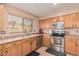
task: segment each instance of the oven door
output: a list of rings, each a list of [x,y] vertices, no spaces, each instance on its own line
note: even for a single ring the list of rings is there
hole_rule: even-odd
[[[54,40],[54,44],[61,45],[62,45],[62,39],[57,37],[55,37]]]

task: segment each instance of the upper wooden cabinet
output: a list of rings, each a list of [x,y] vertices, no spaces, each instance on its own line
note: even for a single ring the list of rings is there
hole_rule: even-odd
[[[59,21],[59,17],[55,17],[51,19],[52,21],[51,20],[52,23],[57,22]]]
[[[51,19],[47,19],[49,20],[46,20],[45,25],[46,23],[46,28],[49,29],[51,29],[52,25],[50,24],[52,24]]]
[[[51,25],[52,23],[57,22],[64,22],[64,28],[79,28],[79,12],[75,13],[65,15],[52,18],[47,19],[42,21],[40,21],[40,27],[43,28],[52,28]]]
[[[57,17],[53,18],[51,18],[39,21],[40,27],[40,28],[45,29],[51,29],[52,27],[52,23],[59,21],[59,18]]]
[[[40,21],[39,22],[39,27],[43,29],[44,29],[46,25],[45,26],[45,22],[46,21],[42,20]]]
[[[75,17],[74,22],[76,23],[74,23],[76,28],[79,28],[79,12],[77,13],[75,13]]]
[[[4,5],[0,5],[0,30],[5,29],[7,26],[7,13],[5,8]]]
[[[0,5],[0,31],[2,29],[3,23],[3,19],[4,13],[4,9],[3,5]]]
[[[60,16],[58,20],[60,22],[64,22],[63,16]]]
[[[52,24],[51,19],[44,19],[46,20],[41,20],[40,23],[40,28],[45,29],[50,29],[51,27],[51,22]]]
[[[64,23],[64,27],[67,28],[73,28],[74,26],[74,20],[75,14],[71,14],[67,15],[64,15],[63,17]]]

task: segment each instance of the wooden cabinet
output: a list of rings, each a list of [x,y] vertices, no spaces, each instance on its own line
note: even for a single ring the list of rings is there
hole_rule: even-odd
[[[36,49],[36,37],[32,37],[32,38],[25,39],[18,41],[11,42],[3,44],[0,45],[0,56],[24,56],[28,54]]]
[[[36,39],[37,38],[33,37],[31,39],[31,51],[34,51],[36,48]]]
[[[51,38],[49,34],[44,34],[43,37],[43,45],[47,47],[50,47],[50,38]]]
[[[68,52],[70,52],[70,45],[69,47],[70,42],[69,38],[65,37],[65,50],[66,54]]]
[[[13,49],[11,48],[6,48],[8,49],[4,49],[3,52],[3,56],[12,56],[13,55],[12,52]]]
[[[22,55],[26,55],[30,53],[31,51],[30,39],[25,39],[24,41],[23,39],[22,50]]]
[[[70,15],[65,15],[63,16],[64,22],[64,27],[67,28],[73,28],[74,26],[74,20],[75,14],[68,14]]]
[[[20,45],[18,45],[17,48],[17,56],[22,56],[22,44]]]
[[[63,16],[60,16],[58,20],[60,22],[64,22]]]
[[[76,38],[69,37],[65,37],[65,52],[68,53],[75,55],[76,55],[77,51],[76,53],[77,49],[76,51],[77,47],[77,43]]]
[[[0,48],[0,56],[2,56],[2,51],[3,53],[2,47],[1,45]]]
[[[77,38],[77,54],[79,57],[79,38]]]
[[[46,28],[47,29],[51,29],[52,27],[51,17],[50,19],[46,19],[45,22],[46,26],[45,24]]]
[[[0,31],[2,29],[3,23],[3,7],[4,6],[0,5]]]
[[[79,12],[77,13],[75,13],[75,18],[74,23],[75,21],[75,27],[78,28],[79,28]]]
[[[2,51],[1,49],[0,52],[0,56],[3,56]]]
[[[57,22],[58,22],[59,18],[60,17],[55,17],[51,19],[51,21],[52,23]]]
[[[42,29],[44,29],[46,25],[44,20],[40,20],[39,23],[39,27]]]
[[[21,49],[19,45],[17,45],[17,42],[13,42],[11,43],[5,44],[3,50],[3,55],[6,56],[17,56],[22,54],[20,54],[18,53],[22,51],[19,49]],[[19,51],[19,50],[20,50],[21,51]]]
[[[7,27],[7,13],[5,9],[4,5],[0,5],[0,30],[1,30]]]

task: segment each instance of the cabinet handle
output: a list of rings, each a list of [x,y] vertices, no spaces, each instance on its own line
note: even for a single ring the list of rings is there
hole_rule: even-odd
[[[7,54],[7,49],[6,52]]]

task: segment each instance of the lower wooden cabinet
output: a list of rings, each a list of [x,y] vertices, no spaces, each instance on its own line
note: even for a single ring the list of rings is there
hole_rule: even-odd
[[[7,48],[3,48],[3,56],[21,56],[22,54],[22,46],[20,45],[15,45],[17,44],[13,45],[12,46]],[[8,42],[8,44],[9,44],[9,43]]]
[[[22,44],[21,44],[17,46],[17,56],[22,56]]]
[[[77,54],[79,57],[79,37],[77,40]]]
[[[24,39],[20,41],[17,41],[3,44],[0,46],[0,56],[24,56],[30,53],[36,49],[36,37],[31,37],[33,38]]]
[[[12,48],[6,48],[8,49],[4,49],[3,52],[3,56],[12,56]]]
[[[34,37],[32,38],[31,39],[31,51],[34,51],[36,48],[36,38]]]
[[[3,53],[2,49],[2,46],[0,46],[0,56],[2,56],[2,51]]]
[[[26,55],[30,53],[31,51],[30,39],[26,39],[24,43],[22,45],[22,55]]]
[[[0,50],[0,56],[4,55],[2,54],[2,50]]]
[[[77,39],[75,38],[70,37],[66,37],[65,40],[65,53],[69,53],[73,55],[76,55],[77,53]]]
[[[49,34],[44,34],[43,37],[43,45],[47,47],[50,47],[50,42],[51,44],[50,38],[51,38]]]

